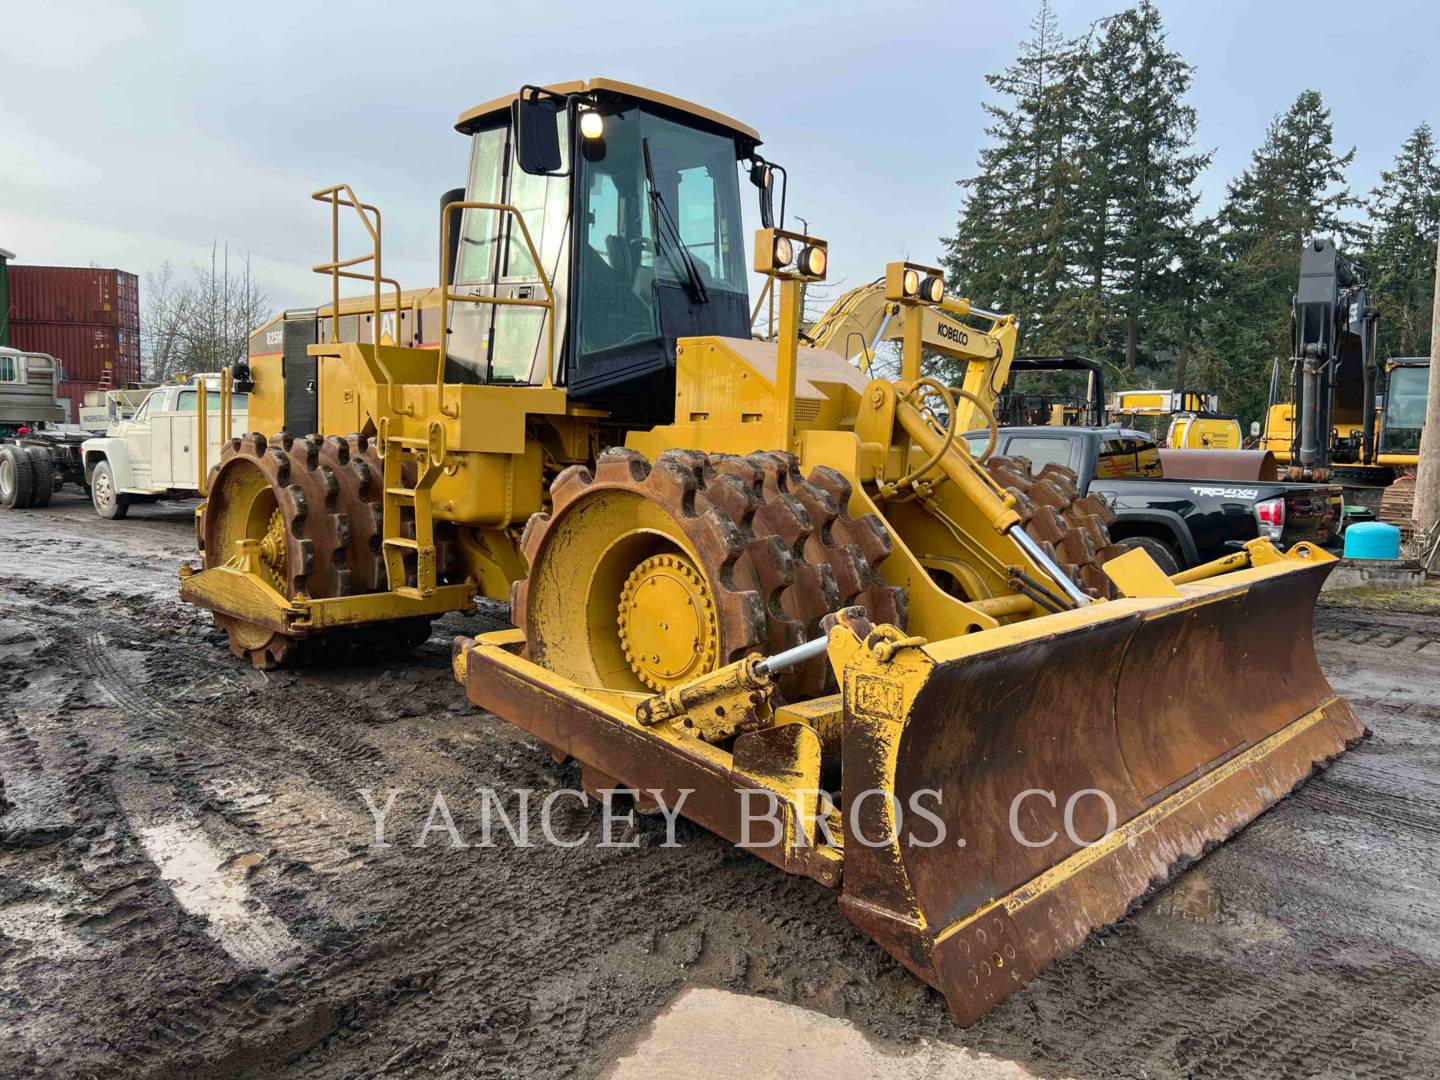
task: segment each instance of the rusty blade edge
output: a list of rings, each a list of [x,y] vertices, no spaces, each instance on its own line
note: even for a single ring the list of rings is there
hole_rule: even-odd
[[[1092,931],[1111,924],[1169,880],[1176,867],[1199,858],[1297,789],[1318,768],[1364,737],[1366,730],[1344,699],[1333,698],[1121,826],[1107,838],[1076,853],[1020,887],[934,934],[928,946],[929,973],[916,972],[943,993],[957,1023],[968,1027],[1055,960],[1077,948]],[[841,908],[864,929],[869,919],[852,897],[845,897]]]

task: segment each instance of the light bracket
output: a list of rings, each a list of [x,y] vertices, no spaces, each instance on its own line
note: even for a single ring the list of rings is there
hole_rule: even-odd
[[[803,233],[777,228],[762,228],[756,232],[753,267],[756,272],[773,278],[798,280],[810,282],[823,281],[828,267],[828,245],[826,241]],[[780,257],[788,245],[790,259],[781,263]]]

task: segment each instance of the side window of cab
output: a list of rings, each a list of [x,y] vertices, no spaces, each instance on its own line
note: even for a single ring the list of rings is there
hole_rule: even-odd
[[[1112,479],[1153,478],[1163,476],[1158,447],[1152,440],[1136,434],[1115,435],[1102,439],[1097,460],[1097,477]]]
[[[1096,467],[1096,477],[1102,479],[1119,479],[1135,475],[1133,441],[1116,436],[1102,438],[1098,449]]]
[[[1126,440],[1133,445],[1135,467],[1134,476],[1142,478],[1163,478],[1163,470],[1158,445],[1151,440],[1140,438]]]

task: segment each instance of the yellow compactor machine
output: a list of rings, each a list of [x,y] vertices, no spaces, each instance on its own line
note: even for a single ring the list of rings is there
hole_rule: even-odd
[[[936,268],[899,262],[805,331],[801,285],[825,278],[825,243],[784,229],[772,193],[783,170],[760,157],[755,131],[714,111],[639,87],[598,79],[522,91],[463,113],[457,127],[473,141],[468,185],[442,200],[439,288],[407,293],[383,274],[380,215],[341,185],[316,194],[333,215],[332,300],[322,309],[286,312],[256,333],[249,362],[222,393],[246,392],[255,433],[228,438],[198,518],[204,565],[183,572],[182,596],[213,611],[236,653],[268,666],[315,642],[419,640],[438,613],[470,610],[478,595],[511,600],[514,629],[455,641],[454,672],[472,700],[538,736],[558,758],[578,758],[587,790],[631,789],[643,809],[662,803],[779,866],[836,888],[847,916],[971,1021],[1202,851],[1273,804],[1363,730],[1317,668],[1310,632],[1313,602],[1332,560],[1307,544],[1285,552],[1260,539],[1218,562],[1167,578],[1146,555],[1109,546],[1104,502],[1079,497],[1067,470],[973,454],[960,433],[986,425],[1015,348],[1016,322],[949,295]],[[870,351],[883,339],[901,343],[900,378],[871,378]],[[750,247],[741,228],[742,175],[758,188],[762,228]],[[927,352],[945,353],[964,373],[955,386],[922,373]],[[338,237],[355,214],[368,247],[345,258]],[[756,312],[773,302],[775,334],[752,336]],[[341,301],[343,277],[367,280],[369,296]],[[769,281],[753,312],[746,284],[752,269]]]

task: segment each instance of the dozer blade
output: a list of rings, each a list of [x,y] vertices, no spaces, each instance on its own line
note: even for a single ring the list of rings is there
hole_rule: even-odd
[[[1314,601],[1332,562],[1308,565],[1286,560],[1186,586],[1168,599],[1125,599],[920,647],[875,649],[893,629],[880,628],[866,642],[832,633],[831,654],[843,670],[843,792],[845,805],[860,811],[847,815],[842,906],[848,917],[921,978],[943,992],[958,1024],[970,1024],[1097,928],[1115,921],[1184,862],[1197,858],[1263,812],[1365,732],[1349,705],[1335,695],[1317,664],[1311,633]],[[944,841],[932,822],[909,811],[916,800],[944,823]],[[864,793],[892,792],[896,803]]]
[[[1314,601],[1333,559],[1320,553],[1295,558],[1262,547],[1262,565],[1177,587],[1161,574],[1152,595],[1136,596],[929,643],[890,627],[845,620],[829,632],[828,649],[842,692],[776,708],[773,726],[745,730],[723,745],[691,735],[705,726],[698,681],[674,692],[692,711],[664,723],[644,724],[647,696],[585,687],[525,658],[520,630],[455,640],[455,674],[473,702],[534,733],[557,755],[579,759],[586,788],[638,790],[782,868],[840,888],[845,915],[919,977],[942,991],[958,1024],[970,1024],[1097,928],[1116,920],[1177,868],[1252,820],[1364,733],[1351,708],[1334,694],[1317,665],[1311,634]],[[754,796],[773,796],[784,827],[750,834],[744,824]],[[841,802],[831,814],[820,795],[822,761],[840,752]],[[814,826],[830,820],[839,838]]]

